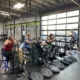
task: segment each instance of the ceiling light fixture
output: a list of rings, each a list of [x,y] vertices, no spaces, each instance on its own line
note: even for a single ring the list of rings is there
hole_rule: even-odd
[[[9,13],[5,12],[2,12],[1,15],[4,15],[9,16]]]
[[[0,11],[1,15],[7,15],[8,17],[9,13],[5,11],[4,11]],[[11,13],[10,13],[10,15],[19,16],[21,16],[19,14]]]
[[[19,3],[13,6],[13,8],[15,8],[19,9],[23,7],[25,5],[21,3]]]

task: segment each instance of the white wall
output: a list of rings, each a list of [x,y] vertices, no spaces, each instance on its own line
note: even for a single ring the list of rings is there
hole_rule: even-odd
[[[0,34],[3,33],[3,24],[4,23],[0,22]]]
[[[38,15],[34,16],[36,15],[30,15],[29,17],[28,15],[27,22],[40,21],[40,16]],[[19,27],[15,29],[15,38],[18,40],[22,39],[21,38],[21,27]],[[35,38],[36,36],[36,28],[27,28],[27,33],[31,33],[33,38]],[[23,20],[20,22],[20,19],[16,19],[15,22],[15,24],[19,23],[24,23],[25,21],[25,17],[21,18]],[[37,37],[41,37],[40,36],[40,24],[37,29]],[[10,24],[10,21],[6,23],[6,25]],[[9,31],[11,30],[8,30],[8,36],[10,34]],[[13,24],[13,20],[12,19],[11,24]]]

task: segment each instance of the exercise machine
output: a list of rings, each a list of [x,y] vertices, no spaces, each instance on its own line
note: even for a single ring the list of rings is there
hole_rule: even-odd
[[[56,46],[58,47],[56,47],[58,52],[56,58],[62,62],[63,63],[68,65],[74,61],[76,61],[76,58],[70,55],[70,56],[67,55],[67,51],[69,47],[67,43],[66,44],[67,39],[65,38],[61,40],[63,41],[62,44],[59,44],[60,47]],[[60,43],[61,43],[61,42],[60,41]],[[55,50],[54,49],[54,51],[55,51]],[[68,54],[69,54],[69,53],[68,52]],[[63,59],[62,60],[62,58],[63,58]]]
[[[18,63],[18,67],[20,67],[22,69],[26,76],[22,75],[24,77],[21,77],[15,80],[26,80],[24,79],[30,80],[28,79],[35,80],[43,80],[44,78],[42,74],[38,72],[34,71],[36,72],[28,72],[26,68],[27,63],[27,59],[26,61],[27,57],[28,59],[27,54],[30,54],[29,52],[26,52],[26,54],[23,54],[23,62],[19,64]],[[19,47],[18,48],[19,50]],[[20,60],[19,59],[19,61],[20,61]]]
[[[49,68],[52,72],[59,73],[60,71],[60,69],[55,65],[53,65],[49,63],[49,59],[50,51],[49,46],[45,46],[44,49],[45,54],[44,52],[45,56],[43,58],[43,62],[47,68]]]

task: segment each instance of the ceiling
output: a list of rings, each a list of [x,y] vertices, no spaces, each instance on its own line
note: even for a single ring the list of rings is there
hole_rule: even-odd
[[[10,0],[10,4],[9,5],[9,0],[0,0],[0,11],[5,11],[16,14],[16,16],[12,16],[12,18],[17,17],[17,16],[20,17],[19,15],[23,15],[28,13],[35,14],[41,13],[52,9],[56,9],[61,7],[65,7],[63,6],[68,7],[68,5],[73,6],[71,5],[78,6],[77,3],[80,4],[80,0],[73,0],[77,2],[76,4],[74,3],[70,0]],[[22,3],[26,5],[22,8],[20,9],[14,9],[13,6],[18,3]],[[4,19],[4,16],[0,14],[0,19]]]

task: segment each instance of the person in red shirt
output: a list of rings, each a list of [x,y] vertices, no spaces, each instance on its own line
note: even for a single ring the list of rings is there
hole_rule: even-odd
[[[9,61],[10,59],[10,64],[12,72],[14,69],[14,50],[13,52],[14,43],[17,43],[14,36],[12,35],[6,40],[5,40],[3,49],[1,50],[3,51],[3,55],[7,57],[8,59]]]

